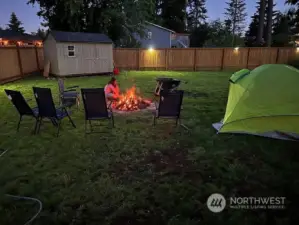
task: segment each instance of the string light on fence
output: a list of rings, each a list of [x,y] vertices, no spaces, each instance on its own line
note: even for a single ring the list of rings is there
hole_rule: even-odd
[[[149,50],[151,52],[154,50],[153,47],[149,47],[148,51]]]

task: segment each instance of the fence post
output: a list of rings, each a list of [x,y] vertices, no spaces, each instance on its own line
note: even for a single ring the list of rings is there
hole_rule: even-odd
[[[140,54],[141,56],[140,52],[141,54],[141,50],[142,49],[138,48],[138,55],[137,53],[138,57],[137,55],[138,59],[137,58],[138,62],[138,66],[137,64],[138,70],[140,70]]]
[[[280,48],[277,48],[276,60],[275,63],[278,64],[279,58]]]
[[[23,76],[24,76],[22,64],[20,50],[19,45],[17,42],[16,46],[18,61],[20,71],[20,75]]]
[[[196,69],[197,57],[197,50],[195,47],[194,52],[194,63],[193,70],[196,71],[197,67]]]
[[[36,60],[37,66],[39,73],[41,70],[39,60],[38,53],[38,49],[36,44],[35,46],[35,50]]]
[[[225,52],[225,48],[223,48],[222,53],[221,66],[221,72],[224,68],[224,64]]]
[[[250,48],[248,48],[247,57],[247,59],[246,68],[249,69],[248,66],[249,68],[249,64],[250,52]]]
[[[165,70],[168,70],[168,50],[166,47],[165,52]]]

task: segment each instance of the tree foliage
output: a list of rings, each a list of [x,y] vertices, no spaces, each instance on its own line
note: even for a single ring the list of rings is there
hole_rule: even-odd
[[[282,13],[278,13],[276,18],[274,22],[273,35],[273,46],[278,47],[283,47],[290,46],[290,40],[289,38],[291,34],[290,18],[288,14]]]
[[[256,6],[257,10],[251,18],[251,23],[250,23],[245,35],[245,42],[246,46],[250,47],[257,46],[265,46],[265,42],[267,39],[268,30],[267,32],[268,16],[268,3],[267,1],[265,7],[264,22],[262,26],[263,31],[262,32],[263,36],[262,37],[262,41],[258,41],[257,39],[259,28],[260,14],[259,16],[260,6],[260,1],[258,1]],[[278,14],[279,13],[275,8],[276,5],[274,3],[273,7],[272,20],[275,21]],[[271,34],[273,33],[274,23],[271,22]]]
[[[12,12],[10,17],[9,24],[7,24],[7,30],[14,31],[14,32],[23,33],[21,34],[25,33],[25,30],[23,26],[22,28],[22,23],[18,18],[14,12]]]
[[[39,4],[40,8],[38,15],[42,17],[45,21],[44,25],[53,30],[71,31],[90,32],[98,32],[107,34],[112,40],[116,42],[122,39],[134,39],[134,33],[143,36],[144,25],[146,20],[150,20],[154,10],[154,4],[153,0],[125,0],[121,1],[117,0],[69,0],[59,1],[37,0],[29,0],[27,4]]]
[[[185,25],[186,19],[186,4],[187,4],[186,0],[156,0],[159,2],[155,5],[157,5],[157,10],[156,8],[157,13],[155,16],[159,17],[158,21],[159,19],[161,25],[167,28],[175,31],[181,33],[186,31],[186,23]]]
[[[187,4],[188,9],[187,14],[187,20],[188,30],[192,30],[200,26],[200,24],[205,23],[205,21],[207,17],[207,10],[205,6],[206,2],[206,0],[188,0],[188,6]]]
[[[234,40],[235,35],[241,35],[244,31],[245,27],[245,23],[247,15],[246,10],[246,4],[244,0],[231,0],[227,3],[227,7],[225,10],[225,15],[226,19],[225,23],[227,28],[228,28],[232,35],[233,36],[232,45],[233,47],[235,44],[235,38]]]
[[[209,38],[209,31],[210,33],[209,24],[207,23],[203,23],[198,26],[199,27],[194,28],[191,34],[190,39],[190,47],[202,47]]]

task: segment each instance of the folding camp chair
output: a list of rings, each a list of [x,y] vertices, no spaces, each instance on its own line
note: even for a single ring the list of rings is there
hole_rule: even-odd
[[[114,126],[114,119],[112,110],[111,105],[107,106],[106,98],[105,95],[104,88],[92,88],[90,89],[81,89],[82,97],[84,106],[85,114],[85,132],[87,135],[87,121],[89,122],[91,133],[93,129],[91,122],[92,120],[96,120],[109,119],[111,122],[113,128]]]
[[[28,116],[33,117],[36,121],[34,131],[35,132],[37,127],[38,119],[38,109],[37,107],[33,108],[30,107],[26,101],[20,91],[9,90],[5,89],[6,94],[17,110],[20,116],[19,121],[17,127],[17,131],[19,131],[21,120],[22,122],[23,116]]]
[[[57,108],[55,106],[52,95],[51,90],[52,89],[46,88],[33,87],[33,89],[34,95],[38,106],[39,112],[38,119],[38,123],[37,134],[40,130],[40,128],[44,118],[47,118],[55,122],[53,125],[56,123],[57,129],[57,137],[59,134],[61,122],[62,119],[68,117],[69,121],[75,129],[76,127],[69,114],[65,106],[61,106]]]
[[[157,78],[156,81],[157,82],[154,94],[157,96],[159,96],[161,91],[163,90],[166,91],[173,91],[177,89],[181,82],[181,81],[176,79],[170,78],[160,77],[162,78]]]
[[[59,78],[58,81],[59,90],[60,100],[60,104],[65,106],[70,107],[74,105],[77,105],[77,109],[79,106],[79,99],[80,101],[79,95],[80,95],[78,90],[77,92],[77,88],[79,88],[79,86],[73,86],[65,88],[64,81],[63,79]]]
[[[168,92],[170,91],[161,91],[160,94],[160,100],[158,105],[156,105],[156,109],[154,113],[153,121],[153,125],[156,125],[156,119],[161,118],[174,118],[176,121],[176,127],[179,121],[181,125],[180,118],[181,108],[184,92],[185,91],[179,90]]]

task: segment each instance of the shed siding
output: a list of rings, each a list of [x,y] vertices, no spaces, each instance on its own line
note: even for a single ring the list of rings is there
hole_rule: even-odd
[[[46,62],[50,61],[50,73],[55,75],[59,73],[58,63],[57,54],[57,49],[56,42],[52,35],[50,33],[47,38],[43,44],[44,54],[44,63],[48,63]]]
[[[139,35],[135,35],[136,39],[141,43],[141,47],[143,48],[147,48],[151,47],[156,48],[170,48],[171,46],[171,32],[149,24],[147,25],[146,26],[145,33],[145,37],[141,38]],[[150,41],[147,37],[148,30],[152,32],[152,37]]]
[[[58,54],[59,72],[57,75],[62,75],[62,76],[78,74],[92,74],[112,72],[113,70],[113,61],[112,44],[100,44],[78,43],[57,43]],[[68,46],[75,46],[75,57],[68,57]]]

